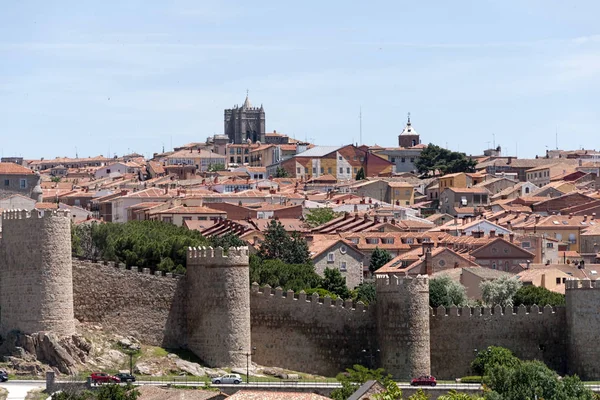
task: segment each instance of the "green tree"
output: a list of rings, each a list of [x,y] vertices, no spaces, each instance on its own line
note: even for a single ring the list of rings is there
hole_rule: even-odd
[[[346,285],[346,278],[342,276],[341,272],[337,269],[333,268],[325,268],[324,272],[324,276],[321,283],[321,287],[326,290],[335,294],[343,299],[347,299],[351,297],[350,292]]]
[[[520,361],[511,351],[505,348],[496,346],[490,346],[486,349],[478,352],[475,358],[471,364],[471,368],[476,375],[484,376],[487,372],[487,370],[498,365],[510,367],[515,367]]]
[[[402,391],[398,385],[395,381],[389,378],[384,378],[382,385],[386,388],[383,392],[376,394],[373,397],[378,400],[403,400]]]
[[[434,308],[441,306],[449,307],[453,305],[461,307],[467,304],[467,296],[465,287],[459,283],[454,281],[448,276],[444,275],[430,279],[429,288],[429,296],[430,306]]]
[[[213,236],[208,239],[209,245],[213,247],[221,247],[225,250],[227,250],[231,247],[241,247],[247,245],[245,241],[241,239],[236,235],[230,232],[220,236]]]
[[[52,400],[136,400],[140,395],[139,391],[131,385],[123,386],[116,384],[101,385],[95,392],[88,391],[72,392],[57,392],[52,395]]]
[[[275,175],[275,178],[285,178],[289,177],[289,175],[287,171],[283,168],[281,167],[277,167]]]
[[[257,282],[260,286],[268,285],[274,288],[281,287],[285,290],[291,289],[296,292],[319,287],[322,278],[316,273],[313,264],[287,264],[281,260],[263,260],[255,254],[251,254],[249,259],[250,277],[250,282]]]
[[[210,164],[208,168],[208,172],[212,172],[223,171],[226,169],[224,164],[220,164],[220,163],[218,164]]]
[[[429,400],[430,398],[430,396],[426,394],[423,390],[424,389],[419,388],[414,394],[408,397],[408,400]]]
[[[365,174],[364,169],[362,166],[358,171],[355,178],[356,181],[363,180],[365,179]]]
[[[383,384],[384,380],[391,379],[385,375],[384,370],[381,368],[373,370],[357,364],[350,368],[346,369],[346,372],[338,374],[336,378],[341,385],[341,387],[334,390],[331,394],[331,398],[335,400],[347,400],[361,385],[370,380],[375,380]]]
[[[592,391],[586,388],[578,377],[566,377],[561,380],[558,375],[543,363],[537,361],[521,361],[514,367],[502,365],[497,365],[489,369],[489,373],[484,378],[484,382],[492,392],[486,393],[486,399],[494,400],[499,399],[505,400],[528,399],[579,400],[593,400],[594,396]]]
[[[429,144],[421,153],[415,164],[417,171],[421,174],[435,173],[437,171],[441,172],[442,174],[464,172],[474,172],[477,161],[467,158],[464,153],[454,152],[432,144]]]
[[[352,292],[352,296],[355,301],[361,301],[365,304],[373,303],[376,299],[376,290],[374,282],[366,282],[358,285]]]
[[[372,274],[373,273],[387,263],[392,260],[392,256],[387,250],[376,247],[372,253],[369,268]]]
[[[484,397],[482,397],[478,395],[468,395],[470,394],[456,392],[455,390],[451,390],[445,395],[440,396],[439,395],[438,400],[484,400]]]
[[[514,305],[520,305],[522,304],[527,306],[536,305],[542,307],[546,305],[557,306],[561,306],[565,305],[565,295],[551,291],[543,287],[528,285],[526,286],[522,286],[516,293],[513,300]]]
[[[289,235],[279,221],[272,219],[265,233],[265,238],[258,253],[262,259],[279,259],[286,263],[293,264],[307,264],[311,263],[310,254],[306,241],[297,231]]]
[[[314,227],[322,225],[338,217],[339,213],[334,212],[331,208],[327,207],[323,207],[321,208],[314,208],[309,210],[306,215],[305,220],[310,227]]]
[[[506,275],[496,279],[488,281],[483,281],[480,285],[482,292],[482,298],[485,304],[490,305],[494,305],[498,304],[504,307],[513,305],[514,304],[513,300],[516,294],[523,284],[515,277]]]
[[[62,178],[57,176],[55,176],[51,178],[51,182],[57,183],[61,181]]]

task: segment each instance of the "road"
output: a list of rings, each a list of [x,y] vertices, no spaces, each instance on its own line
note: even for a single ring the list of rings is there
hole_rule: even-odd
[[[8,391],[8,395],[7,400],[24,400],[28,392],[34,389],[45,388],[45,381],[41,380],[34,381],[24,380],[12,380],[4,383],[0,383],[0,387],[6,388]]]

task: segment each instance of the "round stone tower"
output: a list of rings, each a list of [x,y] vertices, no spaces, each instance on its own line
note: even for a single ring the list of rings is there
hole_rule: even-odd
[[[0,247],[0,333],[4,336],[14,329],[28,334],[43,331],[52,331],[60,337],[75,334],[73,306],[71,235],[69,213],[62,211],[39,211],[11,210],[2,213],[2,239]]]
[[[378,277],[376,282],[377,302],[377,318],[378,338],[382,367],[396,379],[408,380],[417,376],[430,374],[429,288],[428,276],[419,276],[415,278],[391,276]]]
[[[187,258],[187,288],[188,296],[187,309],[188,347],[208,365],[212,367],[245,367],[247,361],[246,354],[251,353],[249,259],[247,247],[230,248],[226,255],[222,248],[189,248]]]

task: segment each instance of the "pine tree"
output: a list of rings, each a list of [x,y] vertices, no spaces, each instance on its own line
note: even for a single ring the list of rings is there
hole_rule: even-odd
[[[387,263],[392,260],[392,256],[387,250],[376,247],[371,256],[371,260],[369,270],[373,273]]]
[[[360,180],[364,180],[365,178],[365,173],[363,167],[361,167],[358,171],[356,175],[355,180],[359,181]]]

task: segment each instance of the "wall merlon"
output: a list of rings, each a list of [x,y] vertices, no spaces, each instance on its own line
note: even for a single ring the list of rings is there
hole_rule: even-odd
[[[195,265],[216,266],[247,266],[249,263],[249,252],[248,247],[231,247],[226,251],[221,247],[216,248],[203,246],[201,247],[189,247],[187,253],[187,267]]]
[[[540,309],[540,307],[535,305],[528,307],[521,305],[517,307],[506,307],[504,308],[499,305],[492,307],[470,307],[466,306],[461,308],[454,306],[448,307],[440,306],[434,309],[430,307],[430,316],[434,318],[456,317],[463,318],[478,317],[501,316],[506,317],[525,316],[548,315],[552,314],[557,315],[557,311],[551,306],[547,305]]]
[[[368,307],[361,301],[355,303],[350,299],[344,300],[340,298],[333,299],[329,296],[320,297],[318,293],[314,293],[309,296],[302,290],[296,294],[293,290],[288,290],[284,292],[282,288],[279,287],[273,290],[268,284],[260,288],[256,283],[252,285],[251,295],[274,300],[281,300],[286,302],[296,302],[296,305],[301,306],[305,304],[311,304],[317,307],[338,309],[342,310],[357,311],[362,312],[367,311]]]
[[[10,220],[33,219],[43,219],[60,217],[63,218],[69,218],[70,213],[66,210],[47,210],[43,211],[37,210],[32,210],[30,211],[22,209],[13,209],[9,210],[2,211],[2,220]]]
[[[569,278],[565,283],[566,290],[583,289],[600,289],[600,280],[580,279],[573,278]]]
[[[401,276],[394,275],[390,276],[386,275],[379,275],[376,279],[376,287],[377,291],[382,292],[393,292],[398,290],[404,288],[408,290],[412,290],[419,287],[428,289],[428,276],[424,275],[418,275],[417,277]]]
[[[73,258],[72,261],[73,265],[82,265],[88,268],[98,268],[93,264],[102,264],[114,269],[120,273],[128,273],[136,275],[144,275],[162,278],[175,279],[179,279],[181,275],[170,273],[164,273],[163,271],[155,270],[153,273],[150,268],[140,268],[136,266],[132,266],[128,269],[125,263],[119,263],[112,261],[99,261],[75,258]]]

